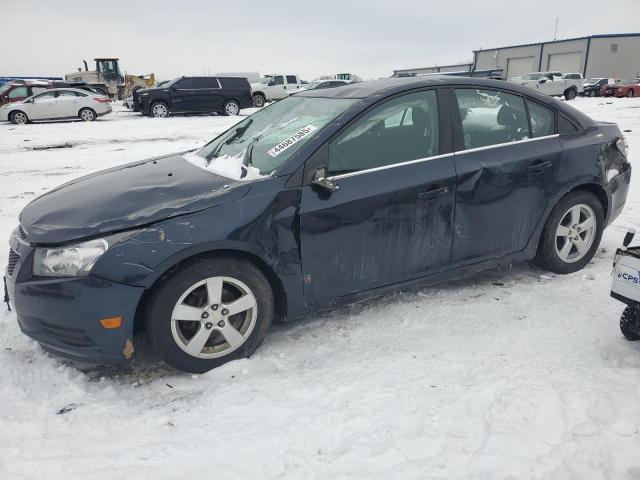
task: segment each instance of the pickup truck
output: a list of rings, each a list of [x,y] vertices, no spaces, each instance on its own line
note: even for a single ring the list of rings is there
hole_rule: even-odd
[[[583,92],[583,82],[582,75],[578,73],[573,73],[563,74],[559,72],[534,72],[521,77],[515,77],[509,81],[530,87],[550,96],[564,96],[566,100],[571,100]]]
[[[263,78],[260,82],[256,82],[251,84],[253,98],[255,107],[263,107],[267,101],[273,101],[282,99],[287,97],[291,94],[300,91],[303,87],[298,75],[292,74],[275,74]]]

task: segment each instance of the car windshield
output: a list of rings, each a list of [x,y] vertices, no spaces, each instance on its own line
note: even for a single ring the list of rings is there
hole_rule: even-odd
[[[536,80],[540,79],[543,75],[542,73],[531,73],[524,76],[525,81],[526,80]]]
[[[220,175],[236,179],[251,179],[271,174],[297,151],[303,145],[328,123],[359,100],[352,99],[314,98],[294,96],[275,103],[255,113],[206,145],[194,154],[186,156],[189,161]]]
[[[271,81],[272,77],[264,77],[260,79],[259,83],[263,84],[267,84]]]
[[[625,84],[629,85],[636,84],[640,83],[640,79],[636,79],[638,78],[634,79],[624,79],[617,82],[617,83],[621,84]]]
[[[310,82],[308,83],[303,85],[304,88],[309,90],[312,89],[313,89],[321,83],[323,82],[319,81],[313,81],[315,82]]]
[[[595,84],[604,79],[598,78],[589,78],[584,81],[585,84]]]

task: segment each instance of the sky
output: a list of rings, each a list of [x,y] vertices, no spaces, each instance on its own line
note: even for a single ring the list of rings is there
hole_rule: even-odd
[[[202,75],[226,72],[296,73],[308,81],[322,75],[349,72],[366,79],[390,76],[394,69],[471,62],[473,50],[518,44],[553,40],[558,17],[558,39],[606,33],[640,32],[640,0],[522,0],[518,1],[480,0],[393,0],[300,0],[296,1],[260,0],[140,0],[96,2],[35,0],[0,0],[0,76],[59,76],[76,71],[84,58],[92,65],[94,57],[119,57],[122,71],[134,74],[155,73],[158,79],[168,79],[183,75]]]

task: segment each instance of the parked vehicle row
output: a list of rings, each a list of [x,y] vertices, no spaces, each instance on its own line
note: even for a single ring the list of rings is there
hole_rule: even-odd
[[[609,85],[613,85],[615,83],[615,79],[611,78],[590,78],[585,80],[583,84],[584,92],[584,96],[588,96],[593,97],[602,96],[602,90],[605,86]]]
[[[84,90],[73,88],[54,88],[48,89],[22,100],[9,103],[0,106],[0,121],[10,121],[15,124],[24,124],[34,121],[78,119],[84,121],[94,121],[99,117],[111,112],[112,110],[108,97]]]
[[[7,293],[23,332],[40,342],[47,352],[85,361],[104,363],[130,362],[134,355],[134,331],[145,329],[155,350],[169,364],[189,372],[202,372],[256,351],[275,319],[293,319],[400,288],[448,280],[488,268],[529,260],[559,275],[577,271],[589,263],[597,250],[604,228],[617,217],[625,205],[631,174],[625,138],[616,124],[595,121],[564,102],[558,102],[529,88],[501,81],[445,76],[383,79],[335,88],[305,90],[252,114],[199,149],[136,162],[77,179],[30,202],[19,215],[20,224],[12,234],[6,279]]]
[[[628,79],[616,81],[614,84],[605,86],[600,90],[603,97],[617,97],[619,98],[624,97],[631,98],[640,96],[640,78],[633,79]]]

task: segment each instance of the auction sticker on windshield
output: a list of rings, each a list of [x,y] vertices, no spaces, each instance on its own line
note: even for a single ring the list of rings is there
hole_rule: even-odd
[[[309,135],[309,134],[318,129],[312,125],[308,125],[297,132],[285,140],[281,142],[273,148],[267,152],[271,157],[275,157]]]

